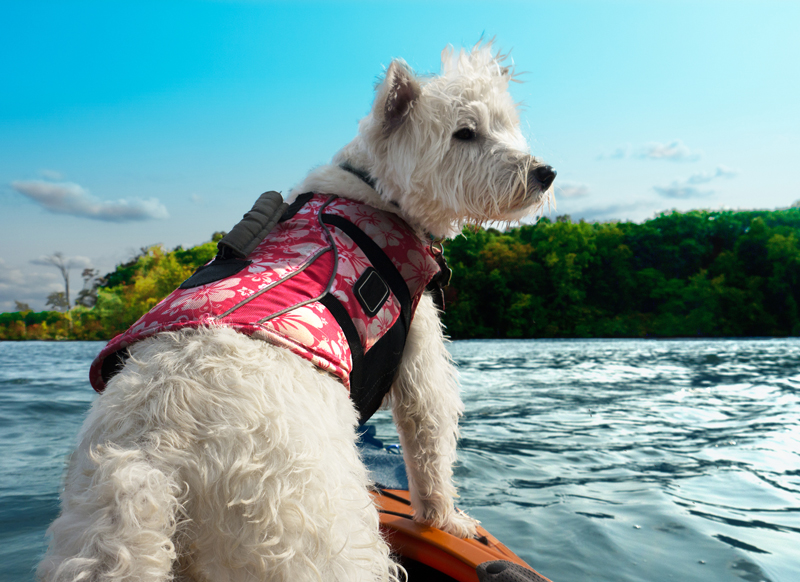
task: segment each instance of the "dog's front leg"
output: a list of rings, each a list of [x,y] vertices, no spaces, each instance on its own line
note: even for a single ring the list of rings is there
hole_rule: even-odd
[[[432,298],[426,293],[421,299],[410,328],[398,377],[392,388],[392,411],[399,433],[409,480],[412,504],[416,519],[460,537],[468,537],[475,534],[476,522],[454,508],[455,487],[452,482],[452,466],[456,460],[456,444],[458,436],[458,419],[464,408],[459,396],[455,367],[445,347],[442,327]]]

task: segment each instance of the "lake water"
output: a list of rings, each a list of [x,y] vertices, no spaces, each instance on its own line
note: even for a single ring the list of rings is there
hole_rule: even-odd
[[[800,582],[800,340],[641,341],[637,340],[513,341],[470,341],[453,343],[450,350],[460,367],[466,411],[462,424],[460,464],[456,472],[463,507],[524,559],[555,582],[610,581],[743,581]],[[88,364],[103,344],[95,342],[55,343],[5,343],[0,346],[0,581],[29,581],[45,546],[44,531],[58,511],[57,496],[64,465],[82,419],[95,396],[87,381]],[[380,440],[398,442],[387,413],[381,412],[374,421]]]

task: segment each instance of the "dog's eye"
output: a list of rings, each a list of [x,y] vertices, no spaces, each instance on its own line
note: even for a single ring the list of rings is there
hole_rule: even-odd
[[[467,127],[457,130],[453,135],[453,137],[459,140],[465,141],[469,141],[474,139],[477,135],[475,131]]]

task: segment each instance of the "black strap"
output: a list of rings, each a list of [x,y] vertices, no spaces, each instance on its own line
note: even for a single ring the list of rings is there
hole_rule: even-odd
[[[377,244],[357,226],[344,218],[337,215],[324,214],[321,218],[323,222],[339,229],[350,237],[364,253],[370,262],[384,279],[399,302],[401,309],[401,316],[407,333],[411,320],[411,299],[408,287],[404,279],[391,260]]]
[[[299,195],[287,208],[280,218],[279,222],[284,222],[290,219],[314,196],[314,192],[310,192]]]
[[[232,276],[241,271],[252,263],[252,261],[235,258],[222,258],[218,255],[211,263],[200,267],[187,279],[179,286],[179,289],[187,289],[196,287],[218,281]]]
[[[378,408],[391,387],[398,372],[411,320],[411,298],[407,283],[386,253],[365,233],[357,226],[339,215],[323,214],[321,218],[322,222],[338,229],[351,238],[364,254],[397,299],[401,309],[400,317],[392,326],[368,351],[364,352],[359,335],[346,309],[336,298],[329,294],[321,300],[335,318],[341,327],[350,347],[353,361],[350,379],[351,397],[360,415],[359,422],[364,424]]]
[[[452,276],[452,272],[446,262],[443,251],[440,250],[434,257],[439,267],[439,271],[431,280],[425,288],[431,293],[435,304],[439,311],[445,312],[445,297],[444,288],[448,286]]]
[[[346,309],[336,297],[330,293],[326,293],[320,301],[329,311],[333,315],[343,332],[350,348],[352,361],[352,369],[349,377],[351,386],[361,387],[362,381],[362,376],[364,353],[359,334],[349,314]]]
[[[376,190],[376,182],[366,171],[357,169],[346,162],[341,164],[340,163],[340,168],[353,174],[359,178],[374,190],[378,191]]]

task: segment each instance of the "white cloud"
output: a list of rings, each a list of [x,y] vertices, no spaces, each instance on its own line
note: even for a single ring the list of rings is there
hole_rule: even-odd
[[[629,156],[631,148],[630,144],[626,144],[617,148],[611,152],[606,154],[600,154],[598,157],[599,160],[610,159],[615,160],[627,158]]]
[[[204,206],[205,202],[204,198],[198,194],[194,193],[193,192],[190,196],[190,201],[194,204],[200,206]]]
[[[696,161],[700,159],[701,153],[697,151],[692,151],[680,140],[676,140],[667,144],[652,142],[643,146],[636,151],[636,157],[644,159],[675,161]]]
[[[660,195],[667,198],[684,199],[702,198],[710,196],[714,194],[715,190],[702,190],[695,187],[695,186],[709,183],[717,179],[722,178],[729,179],[734,177],[740,173],[736,170],[720,165],[714,171],[706,172],[698,172],[684,179],[674,180],[669,186],[653,186],[654,190]]]
[[[44,310],[47,297],[51,292],[64,290],[63,280],[57,270],[52,268],[48,270],[40,268],[39,269],[25,268],[8,264],[4,259],[0,258],[0,312],[16,311],[15,300],[28,304],[36,311]]]
[[[656,142],[651,142],[633,149],[629,143],[619,147],[609,153],[599,154],[598,160],[617,160],[632,157],[640,159],[645,159],[687,162],[699,160],[702,156],[702,152],[690,150],[681,140],[675,140],[670,143],[665,144]]]
[[[43,178],[54,181],[59,181],[64,179],[64,175],[60,172],[55,170],[47,169],[40,170],[40,174]]]
[[[13,268],[8,265],[4,259],[0,258],[0,288],[23,284],[25,280],[21,269],[17,268]]]
[[[564,198],[578,198],[588,196],[590,192],[589,188],[586,184],[564,181],[556,185],[557,195]]]
[[[654,190],[660,195],[664,197],[679,199],[686,199],[707,197],[714,194],[714,191],[710,190],[702,190],[689,186],[677,183],[674,183],[668,186],[654,186]]]
[[[583,219],[589,222],[599,222],[617,220],[639,220],[652,213],[658,207],[658,203],[651,200],[635,200],[631,201],[603,206],[586,207],[578,210],[572,210],[569,213],[573,220]]]
[[[16,311],[15,300],[29,304],[36,312],[51,308],[46,306],[47,296],[53,292],[64,291],[64,281],[60,271],[47,261],[47,257],[43,255],[36,259],[30,260],[27,265],[23,264],[10,264],[0,257],[0,312]],[[83,269],[93,267],[93,261],[85,256],[63,257],[70,265],[70,295],[73,303],[83,284],[81,276]]]
[[[13,189],[33,200],[52,213],[70,215],[111,222],[126,222],[168,218],[169,215],[165,206],[155,198],[108,201],[100,200],[90,195],[88,191],[77,184],[66,182],[50,182],[35,180],[31,181],[15,181],[10,184]]]
[[[707,183],[717,178],[732,178],[738,175],[739,171],[728,168],[726,166],[720,165],[712,172],[702,172],[694,174],[687,179],[687,182],[693,184],[700,184]]]

